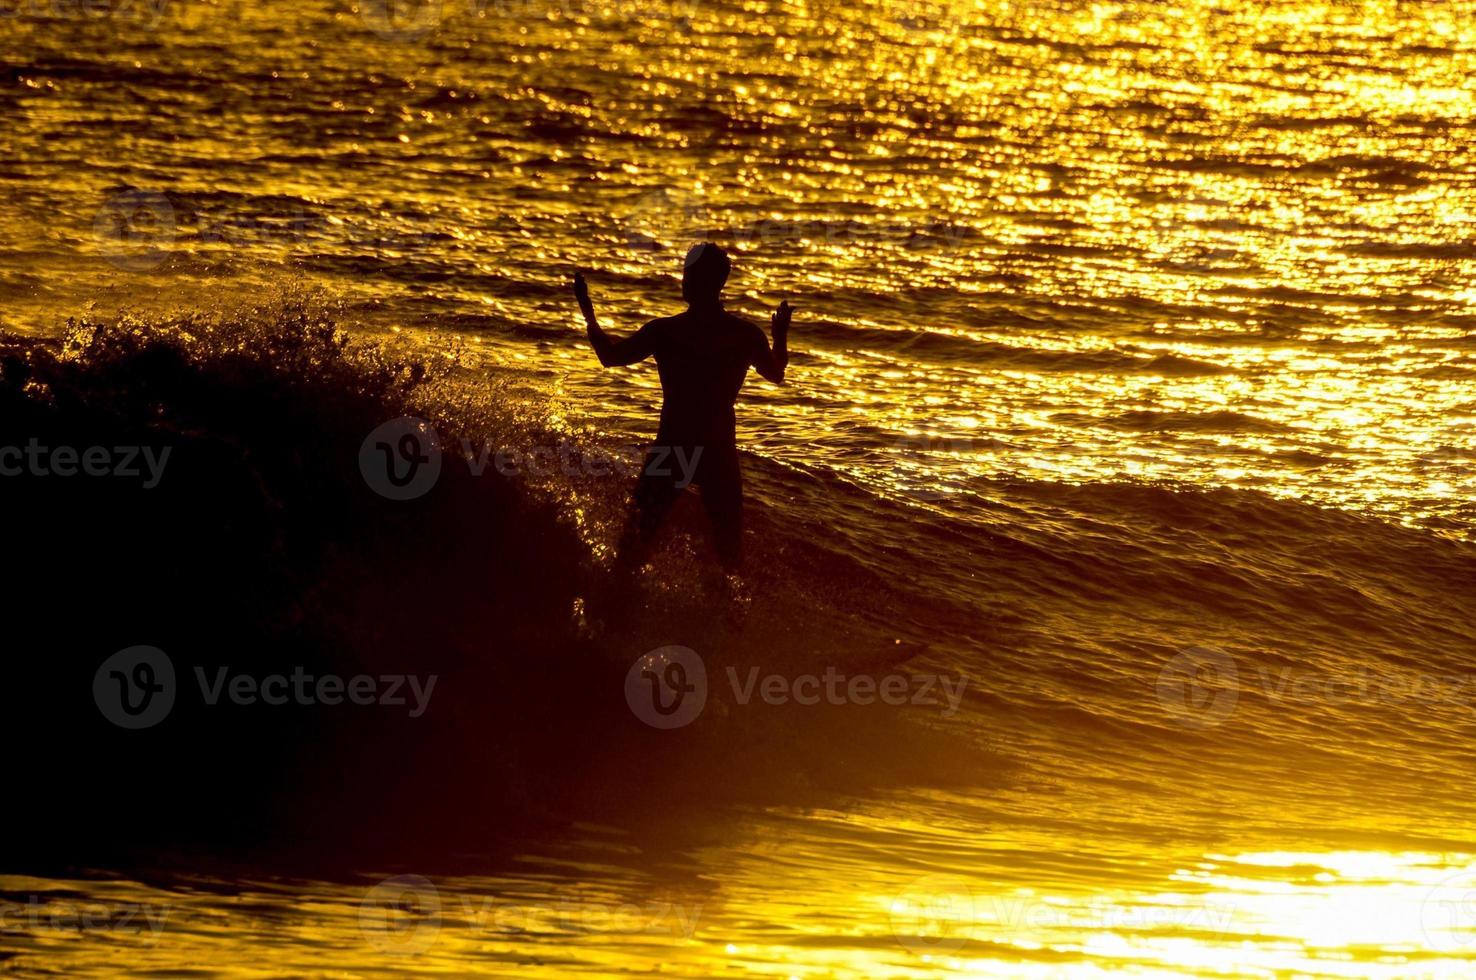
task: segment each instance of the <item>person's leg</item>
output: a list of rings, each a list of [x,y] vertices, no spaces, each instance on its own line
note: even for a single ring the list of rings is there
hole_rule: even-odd
[[[681,491],[670,477],[662,475],[657,468],[649,467],[650,456],[636,482],[627,519],[616,547],[611,573],[603,586],[592,593],[589,600],[590,614],[602,629],[620,631],[630,624],[643,603],[638,582],[640,570],[648,558],[652,543]]]
[[[616,551],[616,569],[632,573],[644,563],[651,544],[682,491],[676,481],[658,462],[660,458],[655,452],[649,453],[635,486],[630,513]]]
[[[726,571],[736,571],[742,563],[742,484],[736,448],[726,451],[713,452],[703,462],[699,472],[699,483],[702,501],[708,520],[718,561]]]

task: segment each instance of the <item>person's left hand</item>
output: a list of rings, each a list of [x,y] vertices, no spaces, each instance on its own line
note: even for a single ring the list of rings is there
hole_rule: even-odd
[[[573,277],[572,284],[573,291],[577,301],[582,305],[589,303],[589,295],[587,283],[581,271],[576,270]]]
[[[781,301],[779,308],[771,317],[771,330],[775,333],[787,333],[790,325],[793,308],[785,301]]]

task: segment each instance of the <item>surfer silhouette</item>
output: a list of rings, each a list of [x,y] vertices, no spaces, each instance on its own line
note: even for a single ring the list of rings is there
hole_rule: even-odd
[[[734,404],[750,367],[775,384],[783,384],[788,357],[787,338],[793,308],[783,301],[771,318],[772,348],[761,328],[725,310],[721,295],[732,265],[727,253],[711,242],[695,245],[685,256],[681,293],[688,306],[684,312],[648,322],[629,338],[614,340],[599,327],[583,274],[575,272],[572,288],[584,317],[590,342],[603,367],[627,366],[654,356],[664,395],[657,438],[648,450],[635,490],[633,510],[616,558],[625,567],[637,567],[673,504],[688,484],[698,485],[719,562],[729,570],[737,569],[742,559],[742,485],[736,441]]]

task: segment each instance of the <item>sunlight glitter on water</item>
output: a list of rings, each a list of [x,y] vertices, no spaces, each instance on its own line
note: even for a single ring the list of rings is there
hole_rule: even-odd
[[[611,976],[638,965],[667,975],[840,977],[953,975],[991,977],[1197,976],[1454,977],[1476,969],[1476,860],[1469,855],[1356,851],[1311,853],[1281,851],[1205,856],[1155,889],[1048,890],[990,887],[955,873],[925,876],[872,893],[847,891],[846,880],[867,871],[841,855],[831,874],[804,882],[781,873],[760,890],[739,879],[721,888],[613,882],[606,867],[599,882],[545,871],[515,878],[437,878],[403,875],[351,887],[308,882],[232,884],[190,879],[165,892],[124,881],[62,881],[5,876],[3,916],[12,949],[43,953],[60,969],[84,974],[107,962],[123,976],[175,969],[209,954],[222,976],[260,977],[308,967],[330,950],[342,975],[428,976],[480,964],[487,974]]]
[[[500,364],[520,361],[534,341],[575,355],[559,366],[595,388],[572,308],[555,298],[570,267],[588,268],[602,311],[623,331],[675,305],[675,259],[691,239],[710,234],[738,252],[734,305],[760,321],[781,297],[798,303],[794,391],[761,395],[767,407],[804,406],[768,428],[765,452],[795,445],[884,489],[898,466],[950,489],[963,476],[1086,481],[1128,478],[1260,489],[1463,533],[1476,489],[1467,250],[1476,194],[1461,162],[1476,104],[1460,4],[1363,3],[788,3],[759,9],[730,1],[629,5],[525,3],[410,5],[400,26],[379,24],[375,7],[221,3],[168,12],[157,25],[12,17],[3,38],[28,87],[0,146],[23,166],[0,213],[13,255],[0,254],[0,294],[16,322],[54,330],[62,298],[190,302],[187,285],[254,291],[300,275],[358,302],[371,322],[476,331]],[[157,258],[156,267],[121,274],[102,258],[121,243],[97,234],[121,185],[170,194],[166,224],[120,242]],[[941,416],[972,416],[1002,444],[961,466],[909,443],[909,432],[953,436]],[[103,152],[115,134],[87,123],[127,90],[150,112],[137,153]],[[210,86],[232,94],[227,110],[195,133],[196,102]],[[105,77],[51,72],[48,60],[86,57],[94,46]],[[167,48],[186,81],[166,84],[149,71],[155,44]],[[637,419],[607,388],[590,410],[619,426]],[[118,43],[133,51],[141,77],[112,82]],[[83,170],[53,164],[58,154],[114,162]],[[311,56],[281,47],[286,35],[309,38]],[[52,120],[74,120],[60,146]],[[221,151],[252,145],[251,162]]]

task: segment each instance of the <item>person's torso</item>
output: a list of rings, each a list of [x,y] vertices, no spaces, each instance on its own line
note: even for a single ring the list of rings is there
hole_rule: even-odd
[[[672,443],[708,443],[734,440],[734,405],[752,361],[753,326],[721,309],[709,312],[687,311],[666,321],[655,354],[664,394],[661,422],[661,437]]]

